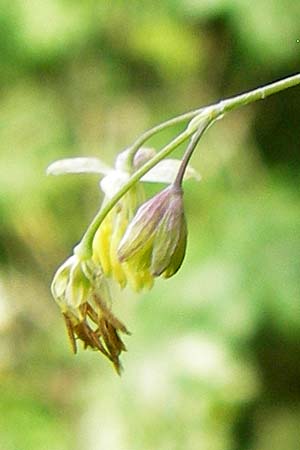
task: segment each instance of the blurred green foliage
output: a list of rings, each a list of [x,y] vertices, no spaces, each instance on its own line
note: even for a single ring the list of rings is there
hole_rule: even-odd
[[[45,167],[57,158],[80,155],[100,156],[109,162],[141,132],[161,120],[298,71],[300,50],[299,38],[300,2],[265,0],[246,2],[234,0],[170,0],[146,2],[53,0],[13,0],[1,3],[0,22],[1,71],[0,76],[0,156],[1,166],[0,189],[0,380],[0,450],[133,450],[137,449],[176,450],[297,450],[300,440],[300,264],[299,126],[300,102],[297,88],[228,116],[205,135],[192,163],[204,176],[200,186],[190,181],[186,187],[186,206],[189,225],[189,246],[185,264],[173,280],[158,283],[152,291],[136,298],[128,291],[117,293],[116,309],[134,335],[127,341],[129,351],[124,359],[125,373],[119,380],[105,361],[95,353],[81,352],[75,359],[70,353],[61,319],[48,291],[53,270],[69,255],[99,205],[98,179],[92,176],[45,177]],[[176,130],[155,138],[152,142],[158,149]]]

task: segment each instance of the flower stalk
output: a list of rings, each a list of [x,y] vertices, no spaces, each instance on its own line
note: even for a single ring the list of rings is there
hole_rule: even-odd
[[[211,124],[210,121],[204,122],[206,121],[204,121],[199,128],[195,134],[191,137],[190,142],[185,152],[179,169],[175,180],[173,184],[175,186],[179,188],[182,186],[184,175],[191,157],[198,144],[200,139],[209,125]]]
[[[132,162],[135,155],[139,148],[147,141],[153,136],[157,134],[161,131],[188,120],[190,120],[197,116],[204,109],[202,108],[195,110],[191,111],[170,119],[148,130],[144,133],[129,147],[128,159],[128,163],[129,169],[132,165]]]
[[[128,181],[107,203],[96,215],[88,228],[81,241],[75,249],[75,253],[83,259],[87,259],[91,257],[92,251],[92,244],[93,238],[99,226],[106,216],[127,191],[160,161],[167,157],[170,154],[181,144],[191,137],[199,128],[204,123],[208,123],[205,128],[217,120],[223,117],[225,113],[257,101],[262,100],[269,96],[294,86],[300,84],[300,73],[278,81],[277,81],[243,94],[224,100],[212,105],[193,111],[170,120],[147,131],[141,138],[136,141],[130,149],[129,158],[133,158],[138,149],[152,136],[163,129],[188,119],[192,118],[186,129],[168,144],[159,151],[155,156],[132,175]]]

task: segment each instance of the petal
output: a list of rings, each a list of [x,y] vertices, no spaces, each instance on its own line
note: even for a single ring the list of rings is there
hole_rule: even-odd
[[[125,150],[118,154],[115,161],[115,165],[114,166],[117,171],[122,171],[126,172],[128,168],[127,163],[128,165],[128,161],[129,149],[125,149]]]
[[[146,173],[141,179],[141,181],[147,182],[151,182],[172,183],[175,179],[177,174],[182,160],[174,159],[164,159]],[[184,176],[184,179],[194,178],[198,181],[200,181],[201,177],[191,166],[188,166]]]
[[[107,174],[111,170],[109,166],[97,158],[87,157],[80,157],[76,158],[70,158],[58,160],[49,165],[47,169],[47,175],[59,175],[69,173],[90,173]]]
[[[169,203],[170,196],[170,192],[172,192],[169,187],[168,187],[141,205],[133,218],[129,224],[120,242],[118,249],[118,255],[121,262],[126,261],[137,253],[142,251],[143,252],[149,247],[151,247],[155,236],[155,231],[161,220]]]
[[[110,170],[108,174],[101,180],[100,185],[100,186],[102,190],[108,198],[111,198],[125,185],[129,178],[129,173],[118,170]]]

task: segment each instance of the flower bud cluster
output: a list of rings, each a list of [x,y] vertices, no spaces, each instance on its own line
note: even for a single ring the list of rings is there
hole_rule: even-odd
[[[112,362],[118,374],[122,368],[118,357],[126,348],[120,337],[120,333],[128,333],[127,329],[112,313],[110,309],[111,300],[108,285],[109,278],[117,282],[122,289],[127,285],[137,292],[144,288],[151,288],[156,277],[161,276],[167,278],[175,274],[182,264],[186,248],[187,233],[183,205],[183,195],[181,187],[172,183],[178,171],[179,160],[164,160],[146,174],[144,181],[157,182],[167,182],[172,184],[144,203],[144,192],[141,181],[134,183],[105,216],[92,236],[92,253],[87,258],[79,246],[73,255],[58,269],[51,286],[53,296],[60,308],[66,324],[73,351],[77,353],[77,340],[83,341],[84,347],[98,350]],[[110,200],[128,181],[130,174],[127,170],[128,157],[125,151],[118,156],[114,171],[108,168],[98,161],[97,170],[107,175],[101,180],[101,187],[105,195],[101,212]],[[81,171],[92,172],[94,161],[83,159],[75,159],[54,163],[50,168],[51,173],[76,172]],[[155,155],[154,149],[143,149],[137,152],[133,161],[133,172]]]

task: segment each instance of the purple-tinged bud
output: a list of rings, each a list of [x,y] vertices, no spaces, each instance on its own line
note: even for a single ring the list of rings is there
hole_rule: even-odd
[[[136,261],[137,265],[141,266],[149,270],[155,276],[161,275],[165,277],[170,277],[177,272],[181,265],[185,255],[187,234],[186,225],[184,214],[182,192],[180,188],[171,185],[143,204],[138,210],[136,214],[128,226],[118,248],[118,254],[121,262],[132,262]]]

